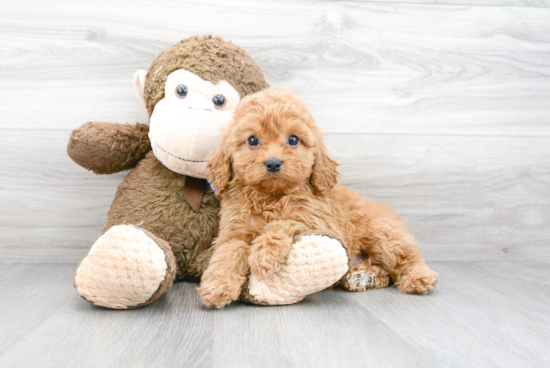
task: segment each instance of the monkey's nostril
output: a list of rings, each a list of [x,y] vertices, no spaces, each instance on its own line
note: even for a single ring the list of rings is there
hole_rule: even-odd
[[[266,168],[268,171],[273,173],[277,172],[281,169],[282,163],[282,161],[278,158],[273,158],[273,157],[267,159],[265,164]]]

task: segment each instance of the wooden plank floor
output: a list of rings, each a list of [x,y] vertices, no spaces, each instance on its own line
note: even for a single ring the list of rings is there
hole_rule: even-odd
[[[431,265],[442,276],[436,293],[428,296],[401,295],[394,288],[360,293],[329,290],[313,295],[297,305],[278,307],[261,307],[236,303],[221,311],[211,311],[203,309],[192,283],[178,283],[168,295],[151,306],[131,311],[116,311],[97,308],[80,299],[72,287],[73,264],[0,264],[0,367],[230,367],[438,367],[549,367],[550,359],[550,263],[517,262],[438,262]]]

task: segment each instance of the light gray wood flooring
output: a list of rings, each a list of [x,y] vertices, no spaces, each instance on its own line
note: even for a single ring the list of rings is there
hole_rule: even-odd
[[[351,294],[341,290],[327,290],[313,295],[295,306],[263,307],[236,303],[221,311],[204,310],[192,283],[178,283],[168,295],[148,307],[127,311],[113,311],[92,306],[80,298],[72,286],[72,274],[76,265],[58,264],[0,264],[0,367],[357,367],[548,367],[550,362],[550,263],[503,262],[434,262],[431,266],[440,273],[440,282],[435,293],[428,296],[403,295],[393,288]]]

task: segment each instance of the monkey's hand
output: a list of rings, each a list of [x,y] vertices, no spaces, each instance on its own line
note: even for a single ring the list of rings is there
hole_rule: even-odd
[[[148,125],[138,123],[133,125],[112,123],[89,122],[84,124],[79,128],[72,131],[67,150],[69,156],[79,165],[98,174],[109,174],[133,168],[151,149],[150,142],[148,136],[149,129]]]

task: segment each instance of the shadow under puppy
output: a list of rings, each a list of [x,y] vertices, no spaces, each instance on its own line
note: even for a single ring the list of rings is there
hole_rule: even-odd
[[[355,192],[338,184],[337,163],[327,155],[321,133],[305,103],[289,92],[268,89],[243,98],[236,110],[233,119],[223,133],[221,148],[208,164],[213,185],[222,197],[220,231],[214,245],[215,250],[198,289],[205,306],[220,308],[237,299],[250,272],[266,279],[277,272],[285,262],[290,251],[294,233],[312,230],[331,231],[343,240],[349,248],[354,264],[339,284],[348,291],[358,291],[387,287],[391,278],[400,292],[426,294],[434,290],[438,281],[438,274],[428,268],[414,238],[407,230],[401,218],[387,206],[362,197]]]

